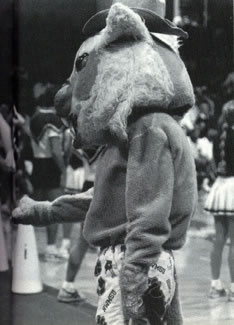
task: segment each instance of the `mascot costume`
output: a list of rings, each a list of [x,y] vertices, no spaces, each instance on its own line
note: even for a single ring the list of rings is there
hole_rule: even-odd
[[[62,196],[52,202],[37,202],[27,197],[22,199],[13,214],[13,222],[43,226],[54,223],[77,222],[84,220],[84,235],[89,243],[100,248],[94,273],[97,279],[97,293],[99,297],[96,320],[96,324],[111,325],[138,324],[182,324],[173,251],[183,246],[190,221],[195,209],[197,196],[195,168],[188,141],[178,122],[186,111],[194,105],[194,97],[192,85],[186,69],[178,53],[178,37],[187,38],[187,33],[164,18],[165,9],[162,0],[98,0],[97,5],[97,13],[87,21],[83,29],[87,39],[81,46],[76,55],[71,76],[55,96],[56,112],[74,132],[74,147],[103,146],[97,169],[94,188],[84,193]]]

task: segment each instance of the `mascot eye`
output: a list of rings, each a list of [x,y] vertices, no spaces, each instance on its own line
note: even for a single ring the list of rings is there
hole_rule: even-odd
[[[75,63],[75,68],[77,72],[81,71],[82,69],[83,68],[84,68],[87,62],[88,58],[88,53],[85,53],[83,54],[77,58],[76,62]]]

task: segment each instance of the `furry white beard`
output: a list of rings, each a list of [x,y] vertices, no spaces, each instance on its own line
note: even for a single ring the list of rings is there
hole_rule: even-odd
[[[142,109],[149,106],[164,109],[169,105],[174,94],[174,88],[168,71],[147,28],[139,16],[129,8],[121,4],[116,4],[111,7],[107,20],[107,26],[101,33],[87,40],[82,46],[77,55],[79,55],[85,52],[89,53],[93,52],[97,62],[97,72],[94,83],[87,98],[75,94],[73,112],[78,112],[78,131],[83,143],[88,144],[99,143],[105,143],[106,138],[106,134],[110,134],[122,141],[127,140],[127,119],[133,110]],[[133,39],[129,41],[118,41],[119,38],[127,38]]]
[[[96,140],[102,142],[103,135],[108,131],[116,137],[122,140],[127,140],[127,119],[133,110],[142,109],[146,107],[153,107],[166,108],[169,104],[174,94],[173,85],[166,67],[162,59],[153,46],[143,41],[110,46],[108,49],[101,50],[96,54],[100,56],[100,61],[97,68],[97,74],[95,82],[91,90],[89,99],[78,102],[79,107],[78,130],[85,142],[91,143]]]

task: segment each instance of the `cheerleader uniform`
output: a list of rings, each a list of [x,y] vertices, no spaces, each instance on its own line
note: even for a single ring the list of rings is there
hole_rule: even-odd
[[[228,128],[227,133],[226,140],[224,146],[224,155],[225,173],[218,167],[218,176],[215,182],[212,187],[205,204],[205,210],[215,215],[220,215],[234,218],[234,126]],[[214,143],[214,155],[216,162],[220,161],[220,152],[222,149],[219,144],[220,138]]]
[[[63,142],[64,128],[60,119],[55,113],[54,108],[44,108],[38,107],[30,122],[30,128],[32,133],[32,137],[31,141],[34,159],[33,162],[33,169],[32,180],[34,188],[47,189],[59,188],[60,184],[61,172],[58,167],[53,158],[49,142],[49,139],[53,137],[59,137],[61,144],[61,149],[63,149]]]

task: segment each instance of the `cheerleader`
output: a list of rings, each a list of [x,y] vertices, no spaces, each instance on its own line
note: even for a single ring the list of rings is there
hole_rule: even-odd
[[[230,244],[228,258],[228,262],[231,280],[231,284],[228,297],[229,301],[234,302],[234,100],[231,100],[224,105],[220,121],[220,130],[218,134],[217,140],[214,144],[214,155],[217,165],[217,172],[218,176],[210,192],[205,205],[205,209],[214,215],[215,227],[216,234],[212,249],[210,262],[212,279],[209,297],[214,298],[222,297],[228,295],[220,279],[220,273],[222,261],[222,254],[224,246],[228,237],[230,238]]]

